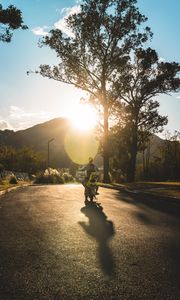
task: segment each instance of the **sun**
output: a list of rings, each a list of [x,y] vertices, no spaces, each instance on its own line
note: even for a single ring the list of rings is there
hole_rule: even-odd
[[[73,128],[79,130],[77,131],[82,131],[84,132],[93,130],[97,124],[97,115],[93,107],[87,104],[79,104],[77,105],[76,105],[69,115],[69,118],[71,122]]]

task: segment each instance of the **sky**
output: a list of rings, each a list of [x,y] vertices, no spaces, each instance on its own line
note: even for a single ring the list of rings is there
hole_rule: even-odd
[[[30,28],[27,30],[20,30],[14,31],[12,42],[8,44],[0,42],[0,129],[8,128],[15,130],[24,129],[57,117],[68,117],[70,112],[74,110],[79,102],[84,93],[71,86],[42,77],[36,74],[31,74],[27,77],[26,72],[30,70],[35,71],[40,64],[48,64],[52,65],[58,62],[55,53],[47,47],[38,48],[38,40],[52,28],[60,28],[68,34],[64,25],[64,18],[73,11],[78,11],[79,0],[1,0],[0,1],[4,8],[11,4],[22,10],[24,22]],[[169,62],[174,61],[180,62],[180,20],[179,16],[180,6],[180,0],[139,0],[137,4],[141,13],[145,14],[148,18],[147,24],[151,29],[154,34],[150,46],[157,51],[161,59]],[[160,103],[159,113],[168,116],[169,122],[165,129],[172,131],[180,129],[180,92],[169,96],[162,95],[156,98]]]

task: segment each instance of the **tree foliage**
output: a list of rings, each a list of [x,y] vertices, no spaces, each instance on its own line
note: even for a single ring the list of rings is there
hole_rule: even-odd
[[[179,75],[180,71],[180,64],[175,62],[170,63],[168,62],[160,62],[156,51],[150,48],[145,49],[139,48],[130,55],[125,68],[119,72],[119,80],[116,85],[115,89],[115,93],[117,93],[118,102],[116,102],[116,106],[118,117],[122,116],[120,122],[124,124],[121,128],[122,137],[124,137],[129,155],[129,160],[128,165],[129,169],[127,173],[128,181],[133,181],[135,177],[135,168],[137,151],[142,150],[152,133],[156,133],[163,130],[163,126],[167,124],[167,117],[160,115],[158,111],[159,105],[158,101],[154,100],[154,97],[160,94],[167,94],[172,92],[176,92],[180,90],[180,79]]]
[[[3,169],[13,171],[22,172],[26,172],[31,174],[43,169],[45,169],[44,168],[46,164],[46,159],[43,155],[42,153],[34,151],[32,148],[27,146],[19,149],[16,149],[10,146],[1,146],[0,153],[0,162],[3,166]]]
[[[3,7],[0,3],[0,41],[6,42],[10,42],[13,34],[13,31],[19,28],[23,29],[27,29],[28,28],[23,22],[22,14],[21,10],[17,9],[16,7],[12,5],[8,6],[8,8],[4,9],[3,8]]]
[[[179,131],[175,131],[172,135],[168,132],[166,132],[163,146],[161,148],[161,157],[162,171],[163,175],[166,180],[175,180],[180,179],[180,133]]]

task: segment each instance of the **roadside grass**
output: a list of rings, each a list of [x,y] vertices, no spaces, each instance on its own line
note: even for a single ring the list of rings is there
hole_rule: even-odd
[[[142,190],[146,189],[161,188],[165,188],[180,189],[180,182],[173,182],[167,181],[169,182],[142,182],[126,183],[122,184],[128,188],[128,189],[133,190]]]
[[[127,189],[131,191],[142,191],[149,192],[149,193],[161,196],[171,197],[175,197],[180,199],[180,182],[172,181],[173,182],[167,181],[169,182],[143,182],[125,183],[119,184],[115,183],[109,184],[100,183],[99,185],[102,187],[122,189]]]
[[[1,181],[0,182],[0,191],[4,191],[12,187],[21,186],[25,184],[27,184],[30,182],[24,181],[18,181],[18,183],[16,184],[10,184],[8,180],[3,180]]]
[[[0,191],[6,190],[7,189],[11,186],[12,186],[10,183],[4,180],[2,181],[0,181]]]

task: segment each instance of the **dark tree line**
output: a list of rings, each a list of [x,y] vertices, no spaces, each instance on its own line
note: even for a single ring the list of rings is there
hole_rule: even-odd
[[[163,140],[157,136],[149,133],[142,142],[142,139],[138,145],[138,152],[136,164],[136,179],[139,180],[157,181],[172,180],[180,180],[180,134],[177,130],[174,134],[167,133]],[[127,171],[129,156],[127,149],[128,149],[126,132],[122,130],[121,134],[117,136],[118,131],[114,128],[111,132],[112,158],[111,162],[111,166],[113,170],[114,178],[118,181],[127,180]]]
[[[165,137],[161,144],[159,148],[159,153],[155,156],[153,158],[150,152],[150,158],[147,170],[146,175],[147,178],[151,178],[154,180],[180,180],[180,132],[176,131],[172,134],[168,132],[165,133]]]
[[[0,167],[1,171],[4,170],[8,170],[18,172],[26,172],[30,174],[34,174],[43,169],[45,169],[46,165],[46,158],[45,154],[35,151],[30,147],[27,146],[19,149],[16,149],[10,146],[1,146],[0,149]]]

